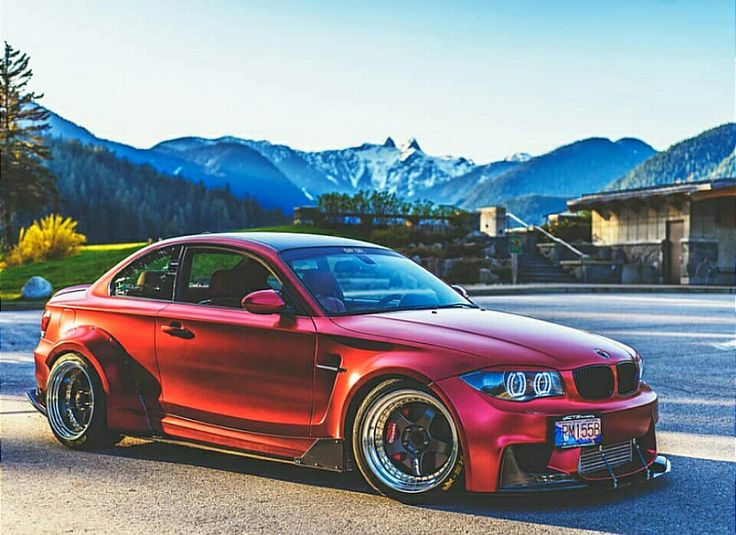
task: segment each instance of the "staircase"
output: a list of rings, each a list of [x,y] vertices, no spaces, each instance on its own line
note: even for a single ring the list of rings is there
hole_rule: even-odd
[[[578,282],[575,277],[563,269],[554,265],[534,248],[530,251],[526,251],[519,256],[519,275],[518,282],[523,283],[571,283]]]

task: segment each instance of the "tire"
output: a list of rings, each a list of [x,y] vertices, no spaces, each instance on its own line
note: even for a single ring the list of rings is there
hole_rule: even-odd
[[[100,379],[92,366],[81,355],[69,353],[60,357],[53,365],[48,378],[46,393],[47,416],[51,430],[58,441],[68,448],[77,449],[96,449],[112,447],[120,440],[120,436],[109,431],[106,422],[106,409],[104,392]]]
[[[352,430],[352,448],[356,465],[367,482],[381,494],[406,503],[419,503],[436,500],[452,488],[462,474],[463,461],[457,428],[448,410],[438,398],[428,390],[418,385],[397,379],[390,379],[376,386],[361,403],[356,414]]]

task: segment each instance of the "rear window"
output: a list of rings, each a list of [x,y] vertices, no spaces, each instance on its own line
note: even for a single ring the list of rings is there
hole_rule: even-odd
[[[173,300],[174,283],[180,248],[179,246],[171,246],[156,250],[136,260],[124,268],[114,277],[110,290],[110,295],[121,297],[134,297],[163,300]]]

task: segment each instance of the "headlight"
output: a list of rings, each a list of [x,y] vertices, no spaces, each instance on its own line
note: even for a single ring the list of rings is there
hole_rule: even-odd
[[[559,396],[564,394],[563,382],[559,373],[554,371],[479,371],[461,376],[462,380],[474,388],[484,393],[500,399],[516,401],[526,401],[537,398]]]

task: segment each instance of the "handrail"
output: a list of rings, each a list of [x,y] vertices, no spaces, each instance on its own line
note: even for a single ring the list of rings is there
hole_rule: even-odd
[[[567,242],[543,229],[543,228],[536,225],[530,225],[514,214],[507,211],[506,215],[524,227],[538,231],[553,241],[567,248],[576,255],[583,259],[589,256],[576,248]]]

